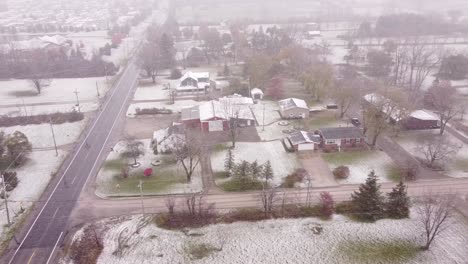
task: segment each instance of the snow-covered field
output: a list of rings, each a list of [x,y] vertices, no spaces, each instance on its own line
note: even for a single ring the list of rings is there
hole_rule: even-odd
[[[1,101],[0,106],[16,107],[31,104],[54,104],[63,103],[67,109],[68,108],[77,101],[75,91],[78,91],[78,98],[81,103],[89,102],[96,103],[98,99],[97,92],[97,85],[101,97],[108,91],[108,85],[104,77],[97,77],[95,78],[78,78],[56,79],[52,79],[50,85],[43,88],[40,95],[38,95],[35,89],[28,80],[14,80],[0,81],[0,87],[2,87],[0,94]]]
[[[442,173],[445,173],[452,177],[460,178],[461,177],[468,177],[468,146],[458,139],[453,136],[446,130],[443,136],[448,138],[452,142],[453,142],[462,148],[449,161],[445,162],[445,171]],[[420,158],[424,158],[424,155],[418,151],[416,149],[419,143],[426,139],[434,139],[438,137],[439,130],[428,130],[424,131],[406,131],[400,134],[400,136],[394,139],[397,143],[407,151],[413,155]]]
[[[389,182],[392,180],[388,178],[389,173],[388,169],[396,166],[389,156],[383,151],[357,151],[353,152],[346,152],[323,154],[324,160],[328,162],[331,171],[337,167],[343,165],[348,167],[350,171],[350,174],[348,178],[344,180],[338,180],[339,183],[344,184],[357,184],[364,183],[370,172],[374,170],[379,179],[380,182]]]
[[[199,105],[205,102],[203,101],[185,100],[178,100],[173,104],[168,103],[170,102],[161,102],[135,103],[130,105],[127,111],[127,116],[130,117],[134,117],[136,112],[137,107],[138,108],[143,109],[153,108],[166,109],[172,110],[175,114],[176,113],[180,112],[183,108],[185,108]]]
[[[23,105],[19,104],[14,107],[0,107],[0,115],[13,116],[24,116],[31,115],[50,114],[58,112],[69,112],[77,110],[76,104],[58,104],[36,105]],[[90,112],[98,110],[98,101],[94,102],[80,102],[79,110],[82,112]]]
[[[46,124],[33,125],[21,126],[17,126],[1,128],[0,130],[4,131],[6,134],[10,134],[16,131],[20,131],[26,135],[34,148],[43,148],[54,147],[52,132],[50,124],[46,123]],[[87,123],[87,119],[86,118],[78,122],[66,123],[57,125],[53,125],[53,128],[57,145],[59,146],[71,144],[77,140],[81,134]]]
[[[130,173],[148,168],[153,168],[154,175],[148,178],[130,176],[126,179],[116,179],[116,174],[119,174],[121,168],[108,169],[104,166],[99,172],[96,180],[97,186],[96,194],[99,196],[122,196],[139,194],[138,184],[140,179],[143,180],[143,191],[145,194],[192,193],[201,191],[203,187],[200,166],[194,173],[191,183],[185,182],[185,174],[181,164],[174,164],[166,165],[164,164],[169,155],[154,155],[150,147],[151,143],[151,139],[140,140],[143,144],[144,155],[136,159],[142,165],[136,169],[130,168]],[[106,162],[119,160],[121,153],[125,151],[125,142],[122,141],[117,143],[107,157]],[[152,166],[150,163],[156,160],[162,160],[161,166]],[[169,177],[173,177],[172,179],[165,175],[170,172]],[[133,163],[133,160],[129,160],[128,163]]]
[[[274,141],[270,142],[257,142],[253,143],[239,142],[236,143],[236,147],[233,151],[235,162],[239,162],[243,160],[250,162],[257,161],[260,165],[270,161],[271,163],[274,175],[272,182],[276,185],[280,185],[285,177],[291,173],[297,168],[301,167],[297,157],[295,153],[286,152],[281,142],[279,141]],[[211,156],[212,168],[214,172],[224,171],[224,163],[227,151],[228,150],[218,151]]]
[[[368,254],[368,261],[362,261],[363,255],[359,261],[351,254],[360,252],[351,252],[350,245],[395,245],[395,243],[405,243],[417,247],[423,243],[422,228],[414,213],[411,219],[395,220],[381,220],[375,223],[358,223],[339,215],[329,222],[314,218],[270,220],[253,223],[245,222],[213,225],[185,232],[164,230],[157,227],[151,222],[138,233],[134,233],[138,224],[142,221],[142,216],[134,216],[125,220],[110,219],[101,221],[98,225],[105,225],[110,229],[103,234],[104,249],[98,260],[99,264],[191,263],[220,263],[229,264],[262,263],[276,264],[291,263],[345,264],[378,263],[442,264],[464,264],[468,258],[466,247],[468,240],[468,226],[461,216],[456,216],[457,221],[441,234],[428,251],[417,251],[415,255],[401,261],[395,256],[380,256],[376,254]],[[214,248],[207,257],[197,260],[192,260],[189,248],[203,243]],[[118,238],[125,229],[129,230],[124,234],[134,234],[128,241],[122,257],[112,254],[117,248]],[[322,228],[322,232],[313,232],[318,228]],[[74,239],[81,237],[79,231]],[[393,261],[386,261],[385,257],[389,258]]]
[[[253,111],[259,125],[262,126],[263,124],[268,125],[281,120],[281,117],[279,113],[279,107],[277,102],[273,101],[264,100],[260,100],[258,103],[251,106],[252,111]]]
[[[54,150],[49,150],[47,151],[34,151],[30,154],[29,159],[23,166],[15,170],[19,181],[18,185],[9,195],[8,205],[10,210],[10,215],[14,223],[20,215],[19,213],[21,208],[26,209],[30,207],[40,196],[48,184],[52,176],[58,169],[67,155],[65,151],[59,150],[59,154],[57,157]],[[0,240],[3,240],[3,232],[6,231],[5,226],[7,223],[6,214],[3,199],[0,202]]]

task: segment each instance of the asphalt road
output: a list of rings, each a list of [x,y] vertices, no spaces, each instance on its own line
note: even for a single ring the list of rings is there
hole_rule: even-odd
[[[125,107],[137,82],[138,70],[134,63],[129,63],[116,85],[110,90],[107,101],[87,132],[86,136],[80,144],[69,162],[60,178],[54,179],[46,190],[38,203],[23,228],[16,234],[19,244],[12,241],[9,249],[0,263],[36,264],[45,263],[54,263],[53,255],[56,251],[56,246],[60,245],[66,233],[70,215],[77,202],[79,196],[88,179],[99,169],[101,155],[107,153],[107,143],[120,116],[125,114]]]

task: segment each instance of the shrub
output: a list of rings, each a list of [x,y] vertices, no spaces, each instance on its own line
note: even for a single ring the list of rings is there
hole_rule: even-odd
[[[329,192],[321,192],[320,195],[320,212],[322,217],[329,218],[332,216],[335,210],[335,206],[333,198]]]
[[[170,75],[170,79],[174,80],[178,79],[182,77],[182,74],[180,70],[176,68],[174,69],[172,69]]]
[[[144,109],[136,108],[135,111],[136,113],[134,114],[139,115],[148,115],[165,114],[171,114],[173,113],[172,110],[168,109],[160,108],[148,108]]]
[[[76,111],[65,113],[58,113],[60,112],[50,114],[46,114],[31,116],[18,116],[14,117],[4,116],[0,116],[0,126],[3,127],[20,126],[32,124],[39,124],[48,123],[52,121],[53,124],[61,124],[69,122],[70,123],[79,121],[84,119],[84,114]]]
[[[301,182],[302,182],[308,173],[307,172],[305,169],[304,169],[301,168],[297,169],[291,174],[286,177],[281,185],[281,187],[286,188],[294,188],[296,183]]]
[[[348,178],[350,174],[350,171],[348,167],[346,166],[339,166],[333,170],[333,173],[336,179],[340,179],[339,180]]]
[[[265,213],[262,210],[258,209],[239,209],[234,211],[233,211],[226,214],[222,216],[221,222],[227,223],[231,223],[241,221],[255,222],[267,219],[267,217],[265,217]]]
[[[84,229],[83,234],[81,238],[73,242],[69,249],[69,254],[70,258],[74,263],[78,264],[82,264],[97,263],[97,260],[103,249],[102,238],[98,234],[94,226],[90,226]]]
[[[264,187],[261,181],[247,177],[242,177],[240,178],[234,178],[228,181],[224,182],[221,186],[225,191],[230,192],[250,191],[251,190],[260,190]]]
[[[335,212],[338,214],[346,215],[350,215],[353,214],[354,210],[352,203],[349,201],[343,201],[345,202],[336,203],[335,206]]]
[[[7,191],[11,191],[15,188],[17,187],[18,183],[17,173],[15,172],[4,172],[3,176],[5,180],[5,184],[6,188]]]

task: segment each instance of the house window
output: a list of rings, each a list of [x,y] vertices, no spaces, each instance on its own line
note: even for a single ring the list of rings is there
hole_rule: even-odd
[[[357,138],[356,141],[357,144],[361,143],[361,138]]]
[[[329,145],[336,144],[336,141],[334,140],[326,140],[326,144]]]
[[[351,144],[351,139],[347,138],[346,140],[345,138],[345,144]]]

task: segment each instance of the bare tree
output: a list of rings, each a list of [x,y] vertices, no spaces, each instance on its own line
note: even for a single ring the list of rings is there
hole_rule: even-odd
[[[260,198],[262,203],[262,207],[265,214],[265,217],[270,217],[274,207],[275,199],[277,192],[276,188],[265,186],[264,187],[260,194]]]
[[[140,156],[144,154],[143,145],[143,143],[142,142],[130,137],[129,136],[126,140],[125,145],[126,143],[126,149],[122,156],[124,156],[128,158],[132,158],[134,161],[133,165],[135,166],[138,164],[137,159]]]
[[[159,49],[156,45],[148,43],[146,43],[141,50],[139,55],[139,59],[141,67],[145,72],[147,76],[147,77],[151,77],[153,83],[156,83],[156,78],[159,67],[160,58]]]
[[[455,87],[448,85],[437,84],[430,88],[426,95],[426,103],[435,110],[439,117],[440,125],[440,135],[443,135],[447,124],[454,118],[462,112],[464,107],[464,102],[460,100],[460,97]]]
[[[424,155],[426,163],[428,167],[432,168],[436,166],[436,164],[442,164],[449,159],[455,155],[460,150],[462,146],[459,145],[442,136],[438,136],[437,138],[428,138],[424,140],[416,147],[416,151]]]
[[[423,250],[428,250],[434,240],[452,224],[451,220],[452,216],[455,206],[455,195],[442,196],[440,195],[426,194],[423,198],[420,206],[417,207],[419,221],[424,230],[425,239],[425,243],[422,247]]]
[[[350,80],[348,79],[344,79],[338,82],[336,86],[332,89],[331,96],[334,99],[340,110],[340,118],[343,118],[346,113],[353,103],[357,101],[359,96],[358,89],[360,89],[359,84],[363,83],[355,78]]]
[[[185,140],[179,140],[173,143],[170,150],[177,162],[180,162],[185,172],[186,176],[188,182],[190,182],[193,174],[200,162],[200,157],[202,153],[203,147],[203,143],[202,136],[198,133],[194,131],[190,131],[186,130],[185,136]]]
[[[40,75],[36,74],[29,79],[29,80],[34,88],[35,88],[38,94],[41,94],[43,87],[47,85],[50,81],[50,80],[45,78],[41,78]]]
[[[172,215],[174,214],[175,210],[176,201],[174,197],[170,196],[168,197],[167,197],[165,201],[165,205],[168,210],[169,215],[173,216]]]

